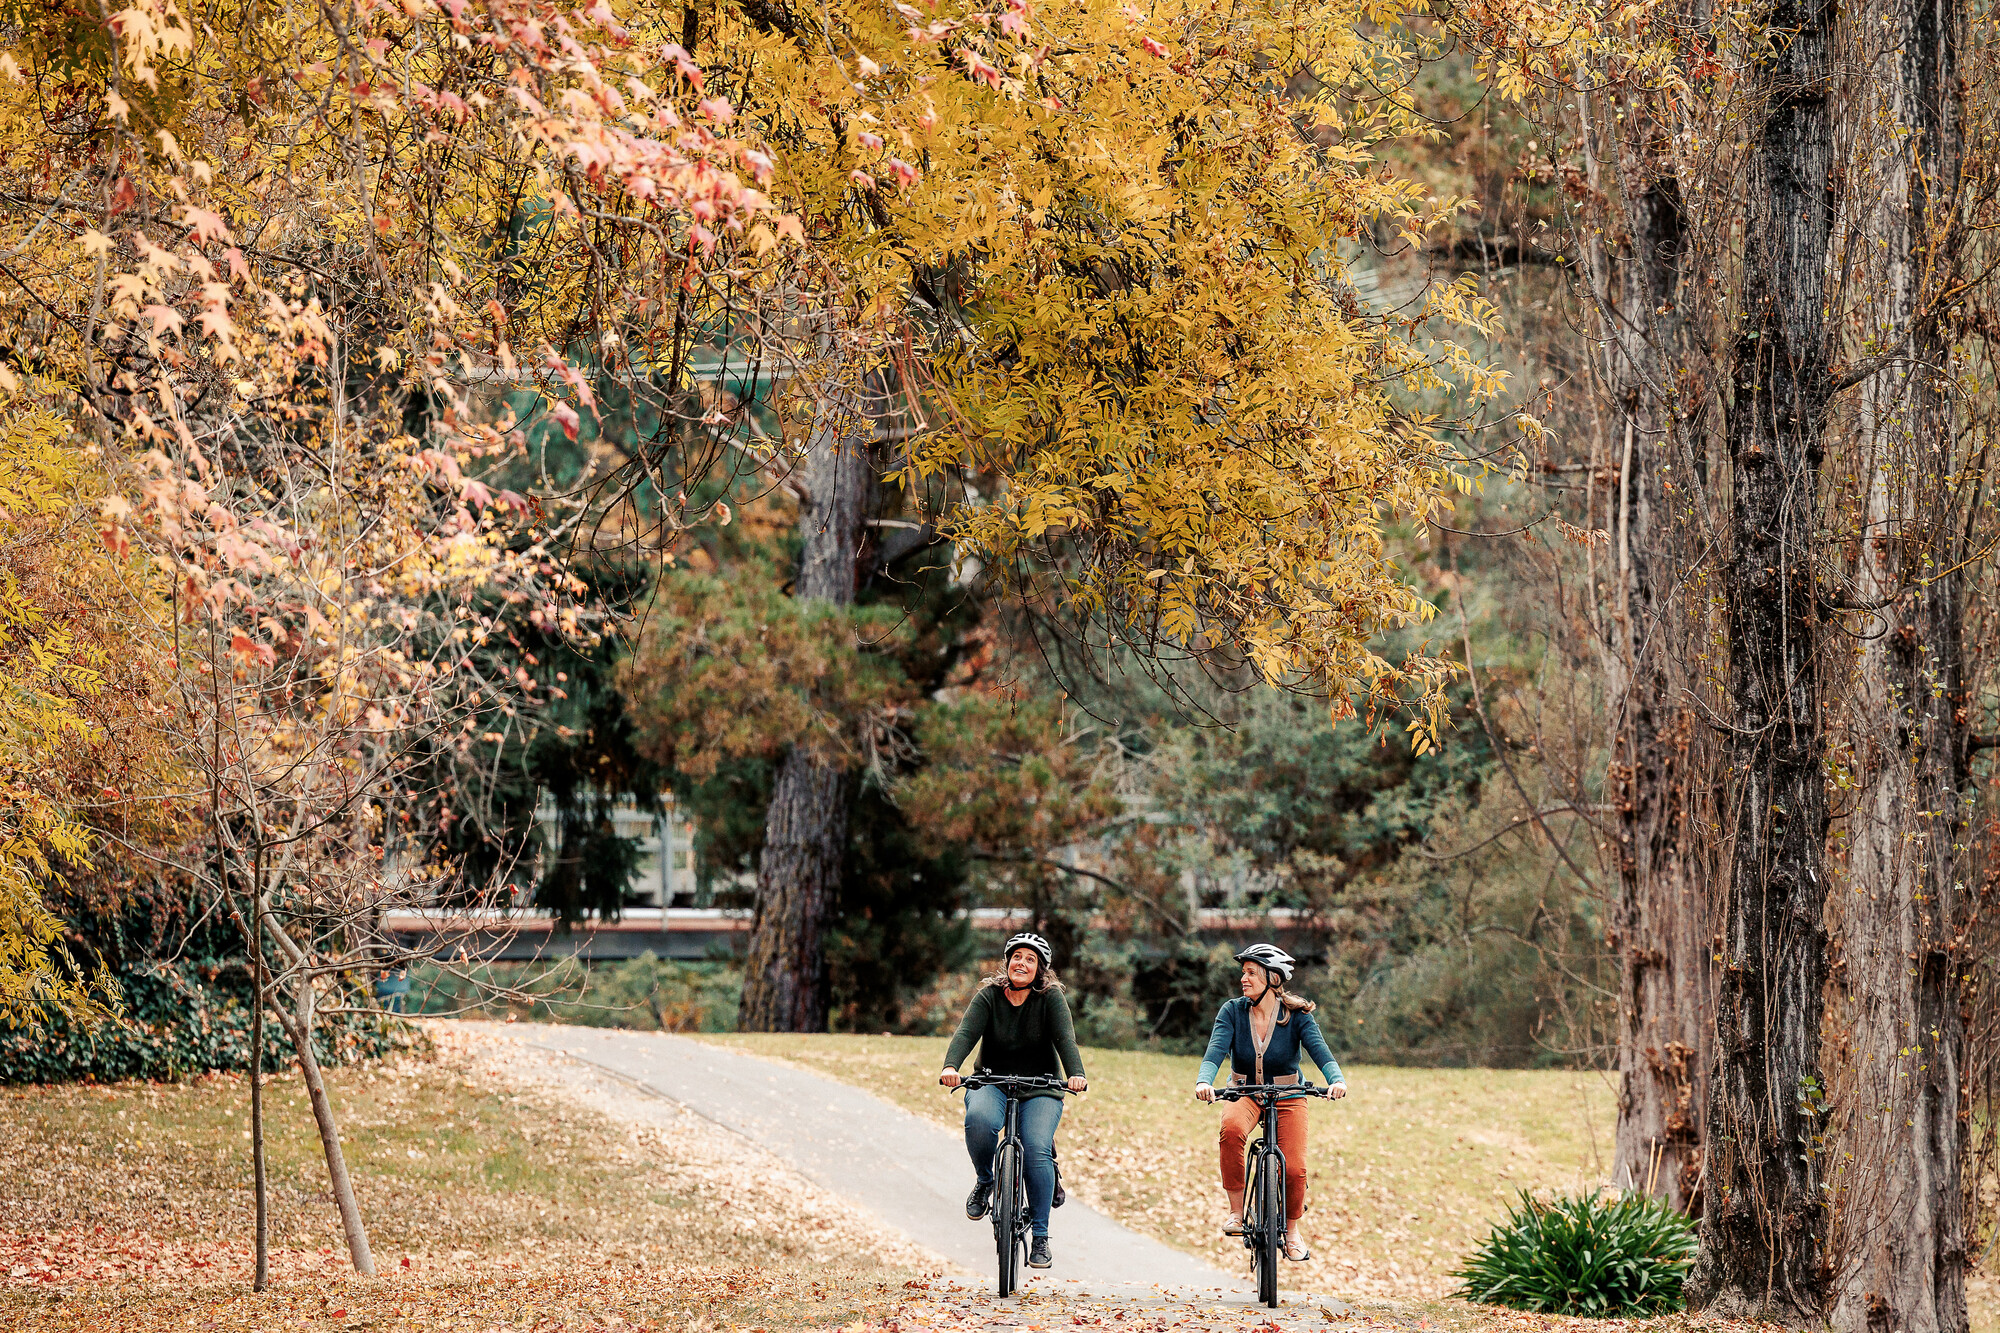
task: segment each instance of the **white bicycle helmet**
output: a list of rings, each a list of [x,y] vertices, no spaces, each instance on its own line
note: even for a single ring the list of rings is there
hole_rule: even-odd
[[[1003,959],[1009,958],[1018,948],[1025,947],[1033,949],[1040,957],[1044,968],[1051,968],[1053,964],[1053,949],[1049,942],[1040,935],[1030,932],[1020,932],[1008,939],[1003,950]]]
[[[1260,964],[1281,981],[1288,981],[1294,973],[1295,961],[1292,956],[1273,945],[1266,943],[1258,943],[1249,946],[1235,954],[1235,960],[1239,962],[1251,961]]]

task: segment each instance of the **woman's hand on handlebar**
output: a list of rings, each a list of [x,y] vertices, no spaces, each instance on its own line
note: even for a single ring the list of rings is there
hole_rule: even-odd
[[[1072,1076],[1067,1081],[1067,1088],[1073,1093],[1084,1093],[1087,1088],[1087,1080],[1080,1076]]]
[[[955,1069],[947,1067],[940,1073],[939,1082],[948,1089],[955,1089],[960,1085],[961,1077]]]
[[[1344,1082],[1337,1082],[1329,1085],[1324,1093],[1329,1100],[1337,1100],[1342,1099],[1346,1096],[1347,1090]]]
[[[1204,1083],[1197,1083],[1194,1094],[1197,1100],[1207,1103],[1215,1101],[1215,1092],[1211,1085]]]

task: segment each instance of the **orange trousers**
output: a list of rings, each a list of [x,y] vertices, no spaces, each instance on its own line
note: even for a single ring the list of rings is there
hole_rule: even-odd
[[[1277,1112],[1277,1145],[1285,1157],[1288,1221],[1296,1222],[1305,1210],[1307,1182],[1306,1162],[1307,1144],[1307,1104],[1302,1098],[1281,1102]],[[1227,1103],[1223,1111],[1219,1137],[1221,1177],[1226,1190],[1239,1193],[1246,1188],[1247,1169],[1246,1148],[1261,1119],[1262,1108],[1253,1101],[1246,1099]]]

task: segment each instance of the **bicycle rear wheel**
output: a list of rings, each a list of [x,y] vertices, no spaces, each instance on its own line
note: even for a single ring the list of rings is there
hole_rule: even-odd
[[[1258,1242],[1255,1248],[1259,1300],[1271,1308],[1279,1305],[1277,1275],[1282,1241],[1286,1227],[1283,1171],[1275,1168],[1275,1160],[1267,1154],[1261,1156],[1255,1188],[1258,1195],[1257,1210],[1259,1215]]]
[[[1021,1148],[1017,1141],[1002,1143],[996,1156],[994,1168],[994,1190],[992,1214],[996,1247],[997,1269],[997,1294],[1002,1297],[1011,1296],[1018,1286],[1020,1259],[1020,1237],[1024,1203]]]

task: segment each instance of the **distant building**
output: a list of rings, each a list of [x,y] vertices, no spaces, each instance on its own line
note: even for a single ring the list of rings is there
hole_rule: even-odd
[[[630,793],[617,795],[609,813],[615,835],[635,840],[640,860],[623,896],[625,906],[654,908],[710,906],[710,895],[704,893],[696,870],[693,823],[680,812],[671,793],[661,792],[654,803],[643,803]],[[552,794],[543,791],[535,813],[544,848],[554,849],[560,843],[559,812]]]

